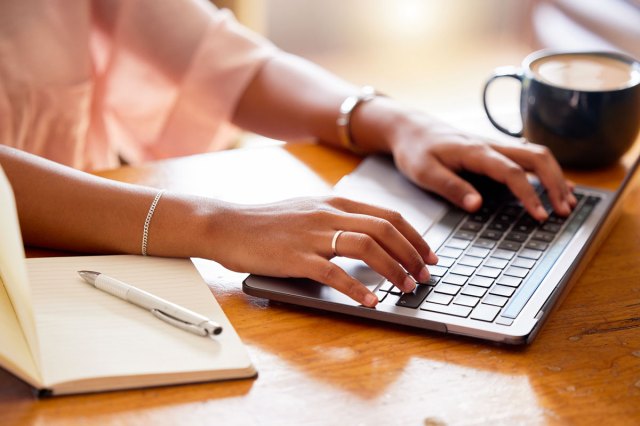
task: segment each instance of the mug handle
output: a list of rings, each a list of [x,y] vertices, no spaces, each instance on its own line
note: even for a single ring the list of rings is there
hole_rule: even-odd
[[[523,73],[521,69],[514,67],[500,67],[495,70],[493,75],[486,81],[483,92],[483,103],[484,109],[489,120],[497,129],[506,134],[515,137],[523,137],[523,127],[518,131],[512,131],[507,129],[501,125],[492,117],[487,104],[487,92],[490,84],[499,78],[507,77],[517,79],[522,85],[523,79]]]

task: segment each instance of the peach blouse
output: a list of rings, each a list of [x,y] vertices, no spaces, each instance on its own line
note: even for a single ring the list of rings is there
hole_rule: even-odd
[[[218,10],[206,0],[92,0],[70,2],[66,0],[14,0],[0,2],[0,142],[79,169],[92,170],[118,166],[120,157],[132,163],[223,148],[228,142],[229,121],[240,96],[259,68],[277,50],[273,45],[239,25],[229,12]]]

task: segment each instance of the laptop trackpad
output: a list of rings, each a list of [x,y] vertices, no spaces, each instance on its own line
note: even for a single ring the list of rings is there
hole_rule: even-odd
[[[362,261],[343,257],[339,257],[332,259],[332,262],[340,267],[357,280],[361,282],[372,291],[381,283],[385,280],[385,278],[373,270]]]

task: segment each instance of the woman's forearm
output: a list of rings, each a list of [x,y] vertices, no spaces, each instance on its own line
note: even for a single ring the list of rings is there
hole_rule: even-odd
[[[5,146],[0,146],[0,162],[11,183],[15,195],[24,242],[28,245],[91,253],[140,253],[144,222],[150,206],[158,190],[109,180],[78,171]],[[195,197],[166,193],[162,197],[153,216],[149,231],[148,252],[153,255],[177,257],[204,256],[196,242],[184,237],[188,235],[202,235],[202,228],[206,227],[203,220],[198,220],[206,215],[210,221],[216,204],[211,200],[205,200]]]
[[[341,104],[347,97],[359,93],[359,88],[306,60],[286,53],[282,53],[265,63],[245,91],[236,109],[233,120],[238,126],[269,137],[286,140],[313,138],[332,145],[341,146],[336,124]],[[362,150],[370,152],[390,152],[389,137],[402,113],[398,105],[390,99],[379,97],[374,100],[360,105],[355,109],[351,118],[351,132],[354,140]]]
[[[428,280],[429,275],[424,262],[434,263],[438,260],[419,234],[397,213],[381,208],[334,197],[322,198],[304,198],[263,205],[237,205],[213,199],[166,192],[160,199],[150,223],[147,253],[155,256],[208,258],[236,271],[275,276],[311,278],[334,287],[367,306],[375,306],[377,300],[370,290],[328,260],[339,250],[342,255],[363,260],[404,291],[412,291],[416,283],[406,275],[408,270],[416,280]],[[24,241],[27,245],[91,253],[141,253],[141,243],[145,220],[158,190],[112,181],[75,170],[5,146],[0,146],[0,162],[13,187]],[[340,241],[334,241],[337,229],[341,234]]]

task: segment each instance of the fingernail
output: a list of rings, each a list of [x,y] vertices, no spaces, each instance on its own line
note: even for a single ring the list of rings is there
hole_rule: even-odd
[[[435,252],[431,251],[430,252],[428,256],[427,263],[434,265],[438,263],[439,259]],[[426,267],[425,268],[426,270]]]
[[[536,209],[536,213],[540,220],[545,220],[548,218],[548,214],[544,208],[543,206],[538,206]]]
[[[473,193],[469,193],[464,196],[463,201],[463,205],[464,209],[469,210],[473,210],[478,207],[478,205],[481,201],[479,195]]]
[[[405,293],[412,292],[416,287],[416,283],[411,278],[407,276],[404,281],[403,284],[403,292],[407,292]]]
[[[569,195],[569,201],[572,206],[578,205],[577,204],[577,199],[574,194],[570,192]]]
[[[571,207],[568,201],[563,201],[562,205],[564,210],[565,210],[567,215],[571,213]]]
[[[378,299],[374,294],[370,293],[366,295],[364,300],[365,304],[365,306],[372,307],[376,306],[378,302]]]
[[[424,283],[428,282],[429,278],[430,278],[430,274],[426,266],[419,272],[418,278],[419,282]]]

